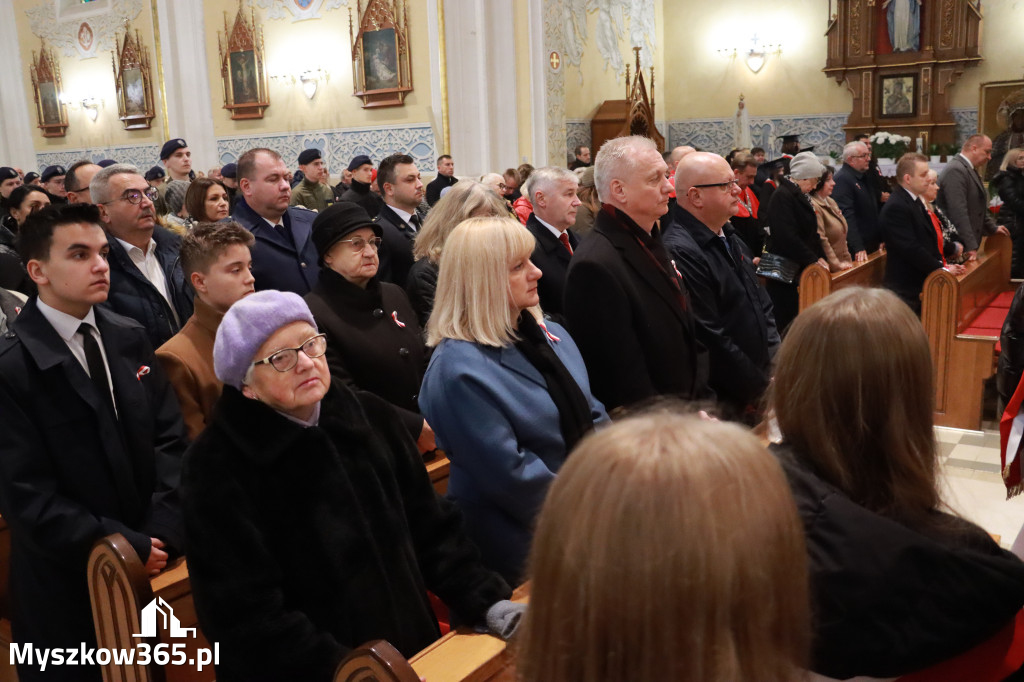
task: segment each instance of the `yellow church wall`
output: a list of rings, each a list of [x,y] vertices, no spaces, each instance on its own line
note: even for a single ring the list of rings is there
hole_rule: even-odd
[[[531,73],[531,59],[529,29],[529,13],[527,0],[515,0],[513,8],[514,14],[514,33],[515,51],[513,64],[515,77],[518,144],[518,162],[531,161],[533,136],[531,112],[532,108]]]
[[[252,134],[294,133],[315,130],[325,130],[431,122],[427,21],[427,2],[408,2],[413,90],[405,97],[405,106],[363,110],[361,100],[353,96],[353,81],[348,12],[343,9],[322,12],[322,19],[292,22],[290,18],[271,20],[265,18],[265,11],[256,7],[256,21],[263,26],[267,72],[270,76],[269,87],[271,106],[265,110],[263,120],[232,120],[228,111],[223,108],[223,85],[218,47],[218,33],[225,39],[225,11],[229,29],[239,8],[236,0],[211,0],[203,3],[214,132],[218,138]],[[328,81],[321,82],[313,100],[307,99],[297,78],[303,71],[319,69],[329,72]],[[356,20],[353,6],[353,26]]]
[[[1024,5],[1018,0],[988,0],[981,5],[983,17],[979,47],[983,60],[977,67],[969,68],[953,86],[951,104],[955,108],[979,107],[979,88],[983,82],[1024,79],[1024,12]]]
[[[33,144],[38,153],[162,143],[162,111],[157,79],[156,54],[150,2],[144,3],[141,12],[131,25],[133,34],[137,30],[149,55],[156,113],[149,130],[125,130],[119,118],[111,50],[97,50],[95,58],[83,59],[77,54],[68,57],[57,47],[53,51],[60,66],[64,94],[71,101],[66,107],[68,126],[65,137],[45,138],[38,126],[30,68],[33,50],[38,58],[40,50],[40,39],[34,35],[26,11],[41,6],[39,0],[14,0],[18,46],[23,68],[22,80],[30,110]],[[91,121],[79,103],[86,97],[93,97],[100,103],[96,122]],[[76,27],[83,20],[74,20]],[[123,39],[123,28],[118,32]]]

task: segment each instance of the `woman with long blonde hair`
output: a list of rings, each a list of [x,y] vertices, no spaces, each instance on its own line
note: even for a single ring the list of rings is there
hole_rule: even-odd
[[[504,216],[508,214],[504,203],[496,194],[480,183],[470,180],[463,180],[449,188],[436,204],[431,209],[414,241],[413,252],[414,262],[409,271],[406,283],[406,291],[418,318],[420,326],[425,327],[433,307],[440,257],[447,237],[458,224],[470,217]]]
[[[576,345],[563,327],[543,319],[536,287],[542,272],[529,261],[536,242],[531,232],[511,218],[472,218],[461,223],[447,239],[442,256],[434,310],[427,324],[427,345],[435,348],[420,389],[419,403],[424,416],[434,429],[437,445],[447,453],[452,465],[447,495],[462,508],[468,531],[481,550],[486,565],[502,574],[511,585],[520,582],[535,517],[549,485],[573,446],[588,432],[609,419],[602,405],[591,395],[587,371]]]
[[[937,450],[933,426],[934,390],[928,338],[914,312],[891,292],[881,289],[845,288],[799,314],[779,350],[769,401],[784,442],[773,448],[787,474],[805,526],[815,622],[812,670],[839,679],[857,676],[894,677],[939,664],[980,644],[1005,627],[1011,627],[1024,602],[1024,563],[1000,547],[982,529],[950,512],[939,495]],[[977,674],[972,680],[996,679]]]
[[[780,466],[752,435],[739,426],[661,411],[629,418],[583,440],[553,483],[540,515],[530,557],[531,599],[519,634],[518,679],[601,682],[673,680],[679,682],[789,681],[799,679],[806,662],[809,634],[806,556],[799,517]]]

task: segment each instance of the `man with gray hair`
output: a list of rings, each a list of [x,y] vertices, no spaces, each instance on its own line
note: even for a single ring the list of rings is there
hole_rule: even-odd
[[[574,172],[553,166],[534,169],[524,187],[534,210],[525,224],[537,242],[530,260],[544,273],[537,284],[541,307],[546,314],[550,314],[556,322],[563,323],[563,303],[566,273],[573,253],[579,244],[578,238],[569,229],[575,222],[577,208],[581,203],[577,196],[578,178]]]
[[[138,321],[146,330],[154,349],[159,347],[180,330],[182,322],[189,319],[193,312],[192,292],[185,278],[179,261],[180,237],[157,224],[154,204],[159,192],[148,183],[135,166],[124,164],[115,164],[96,172],[89,186],[92,201],[99,207],[101,220],[108,236],[109,247],[110,285],[108,304],[115,312]]]
[[[835,186],[832,195],[848,224],[847,246],[857,262],[866,262],[868,254],[876,252],[881,244],[881,231],[879,221],[879,207],[875,196],[865,177],[871,161],[871,148],[863,142],[855,141],[845,145],[843,152],[843,165],[834,175]]]
[[[595,185],[602,204],[592,231],[574,253],[566,278],[565,315],[569,329],[583,356],[591,378],[593,392],[610,411],[661,395],[672,395],[687,399],[707,398],[707,353],[696,339],[695,324],[688,293],[663,244],[657,220],[666,213],[671,186],[667,179],[667,165],[651,140],[640,136],[613,138],[602,145],[595,162]]]

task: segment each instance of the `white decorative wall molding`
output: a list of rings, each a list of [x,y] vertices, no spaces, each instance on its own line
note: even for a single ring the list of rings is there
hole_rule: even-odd
[[[565,0],[559,4],[561,24],[564,28],[563,55],[565,62],[579,68],[588,37],[587,14],[597,13],[595,34],[593,41],[604,59],[606,70],[612,69],[617,81],[624,76],[627,64],[632,65],[633,59],[623,60],[621,45],[628,21],[628,42],[631,47],[640,47],[641,68],[648,69],[653,65],[653,52],[656,46],[655,9],[653,0]],[[578,77],[579,83],[583,83],[583,72],[579,70]]]
[[[348,0],[253,0],[256,6],[266,10],[265,18],[271,20],[284,19],[291,16],[292,22],[321,18],[321,11],[329,11],[348,6]]]
[[[34,7],[25,11],[33,34],[46,40],[48,44],[60,50],[66,58],[78,55],[81,60],[95,57],[99,54],[105,56],[114,49],[117,31],[124,31],[125,19],[134,21],[143,10],[143,0],[104,0],[99,2],[72,7],[51,2],[41,2]]]
[[[845,144],[845,132],[842,127],[847,121],[848,113],[779,116],[773,117],[752,117],[750,121],[753,146],[764,147],[770,158],[779,151],[780,143],[775,139],[782,134],[799,134],[801,146],[815,146],[815,153],[823,157],[833,151],[840,152]],[[708,118],[668,121],[667,147],[689,145],[723,155],[728,153],[733,148],[734,132],[734,118]]]
[[[548,112],[547,73],[550,68],[545,36],[545,0],[528,0],[529,53],[530,57],[530,93],[532,97],[531,116],[531,160],[535,163],[548,159]]]
[[[97,162],[105,159],[112,159],[118,162],[134,165],[143,173],[153,166],[159,164],[159,154],[161,145],[155,144],[145,145],[127,145],[107,147],[94,147],[78,149],[69,149],[47,152],[39,152],[35,154],[36,170],[40,171],[50,165],[62,165],[67,167],[80,160],[85,159],[93,162]]]
[[[435,173],[436,145],[433,130],[428,122],[401,127],[382,126],[342,129],[307,131],[299,133],[270,133],[218,138],[216,142],[219,164],[234,162],[247,150],[258,147],[270,148],[280,153],[289,168],[296,168],[299,153],[305,149],[314,148],[321,150],[329,171],[337,176],[353,157],[362,154],[368,155],[376,165],[385,157],[394,153],[407,153],[415,159],[418,169],[422,172]]]
[[[564,75],[564,67],[560,64],[556,67],[549,62],[544,70],[545,76],[546,125],[545,125],[547,148],[546,163],[560,165],[566,160],[566,133]],[[563,53],[566,42],[562,11],[564,5],[556,0],[543,0],[544,4],[543,33],[544,55],[549,55],[553,52]]]
[[[0,45],[5,46],[5,68],[0,69],[0,92],[4,93],[0,101],[0,164],[21,167],[27,171],[35,161],[32,131],[33,122],[29,118],[34,109],[23,80],[28,71],[21,59],[15,21],[15,11],[12,0],[0,0]]]
[[[975,107],[967,108],[952,108],[951,112],[956,123],[956,136],[955,143],[962,144],[969,136],[978,132],[979,123],[978,116],[978,109]]]

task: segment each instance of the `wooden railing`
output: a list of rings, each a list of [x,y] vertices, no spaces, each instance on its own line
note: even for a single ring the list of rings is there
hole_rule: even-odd
[[[799,281],[799,311],[802,312],[816,302],[841,289],[852,286],[881,287],[884,277],[886,261],[886,253],[880,250],[870,255],[865,263],[857,263],[850,269],[833,273],[827,268],[815,263],[804,268]]]

